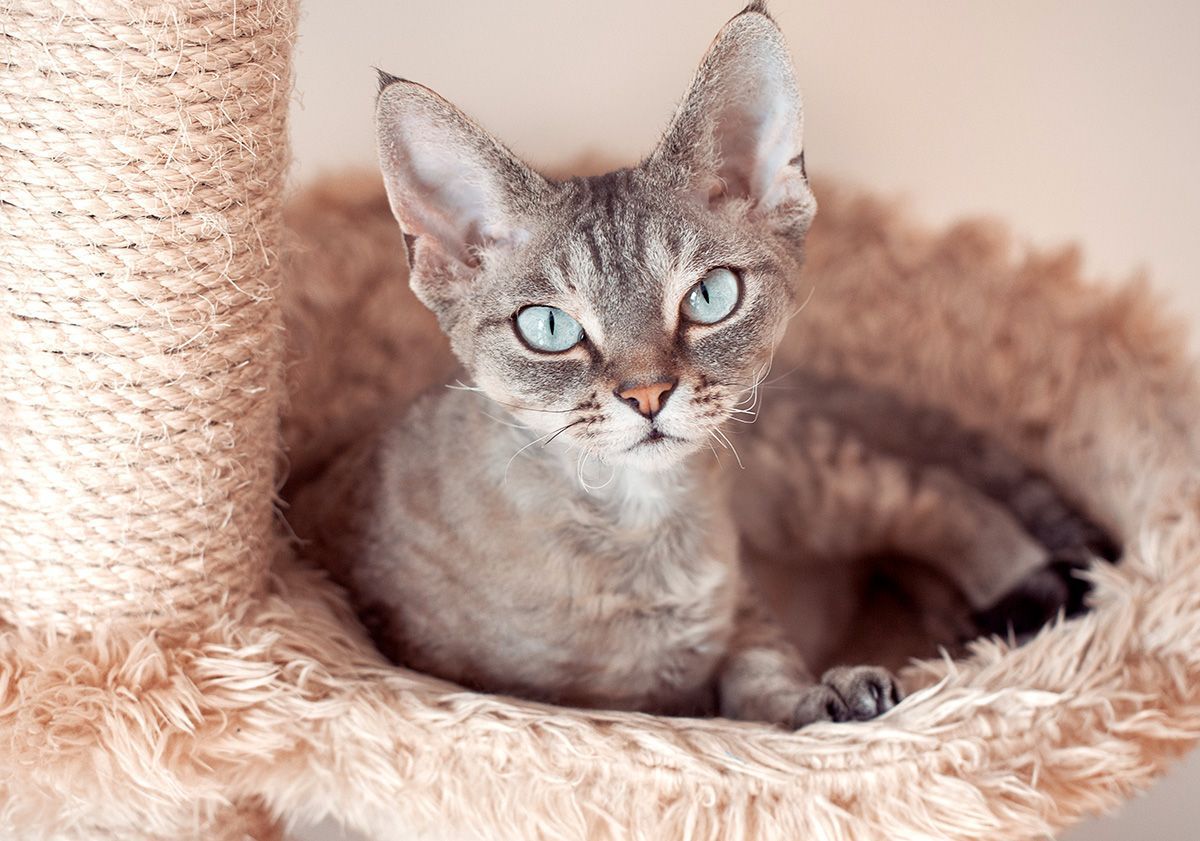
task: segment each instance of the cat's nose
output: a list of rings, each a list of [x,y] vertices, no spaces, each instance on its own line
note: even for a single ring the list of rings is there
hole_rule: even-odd
[[[614,390],[614,394],[632,408],[636,409],[639,413],[648,418],[652,418],[660,412],[667,398],[676,385],[677,380],[673,379],[668,381],[662,381],[649,384],[639,384],[623,383]]]

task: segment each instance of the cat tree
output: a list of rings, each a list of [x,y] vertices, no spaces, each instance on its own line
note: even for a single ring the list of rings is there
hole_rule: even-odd
[[[1095,611],[1047,629],[1022,648],[982,641],[965,660],[922,663],[905,673],[913,695],[881,721],[787,732],[751,724],[561,709],[468,692],[385,663],[367,642],[339,594],[319,575],[292,564],[273,509],[281,409],[297,475],[368,407],[407,391],[446,362],[429,324],[404,291],[398,234],[375,182],[327,184],[290,205],[286,238],[281,197],[294,9],[290,0],[7,0],[0,11],[0,617],[0,834],[7,838],[277,838],[280,820],[334,816],[379,838],[430,829],[519,838],[1032,838],[1114,805],[1149,782],[1200,735],[1200,456],[1191,430],[1200,398],[1180,342],[1137,289],[1106,291],[1082,285],[1070,257],[1012,259],[1006,240],[987,226],[964,225],[936,238],[906,226],[890,208],[826,191],[811,241],[810,272],[826,291],[812,299],[798,353],[819,370],[847,373],[949,406],[1058,478],[1128,547],[1121,565],[1096,571]],[[291,354],[285,390],[284,308]]]

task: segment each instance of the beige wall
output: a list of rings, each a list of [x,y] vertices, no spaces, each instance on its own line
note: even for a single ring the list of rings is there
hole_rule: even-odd
[[[998,214],[1035,244],[1080,240],[1095,273],[1118,278],[1144,267],[1180,312],[1200,328],[1200,285],[1194,281],[1200,248],[1200,3],[1018,0],[961,2],[946,0],[827,0],[823,3],[774,0],[771,6],[790,40],[807,101],[808,161],[811,172],[837,175],[910,200],[918,214],[937,222],[964,213]],[[294,133],[298,180],[340,165],[373,162],[370,122],[374,65],[429,85],[451,99],[534,163],[552,166],[597,149],[630,160],[650,149],[713,34],[739,5],[727,0],[308,0],[302,21]],[[1076,840],[1191,839],[1200,820],[1200,802],[1186,794],[1200,782],[1200,762],[1195,761],[1154,799],[1130,812],[1130,818],[1076,832]]]
[[[1143,267],[1195,318],[1200,321],[1200,284],[1193,282],[1200,246],[1200,3],[1015,0],[965,3],[946,0],[843,0],[812,3],[777,1],[772,6],[791,42],[806,99],[809,168],[910,198],[917,211],[934,222],[962,213],[999,213],[1035,243],[1080,240],[1096,273],[1118,278]],[[298,176],[354,161],[371,162],[370,106],[373,89],[371,64],[430,85],[459,105],[533,162],[546,165],[570,161],[584,151],[603,150],[629,160],[650,149],[712,35],[737,6],[737,0],[460,0],[442,3],[388,0],[311,0],[302,23],[295,137]]]

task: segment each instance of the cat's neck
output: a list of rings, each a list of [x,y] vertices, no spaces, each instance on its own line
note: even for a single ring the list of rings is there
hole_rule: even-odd
[[[648,525],[676,514],[684,500],[694,492],[705,471],[688,456],[675,465],[656,470],[649,470],[629,465],[616,465],[588,462],[576,474],[578,492],[596,503],[607,507],[622,520],[632,525]],[[568,460],[575,456],[567,452]]]

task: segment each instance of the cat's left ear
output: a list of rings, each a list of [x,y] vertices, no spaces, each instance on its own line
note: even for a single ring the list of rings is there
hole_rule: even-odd
[[[803,235],[817,208],[804,168],[802,103],[791,59],[779,28],[760,2],[754,2],[725,25],[707,52],[687,93],[661,143],[643,166],[659,172],[673,186],[713,205],[739,199],[747,204],[750,212],[781,232]]]

